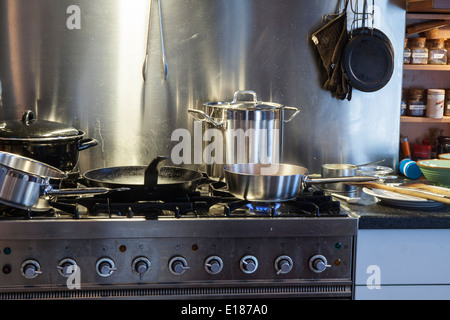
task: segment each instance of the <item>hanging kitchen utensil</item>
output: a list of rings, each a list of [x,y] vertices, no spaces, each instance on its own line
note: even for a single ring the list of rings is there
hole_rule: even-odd
[[[308,169],[300,166],[285,164],[247,164],[241,164],[227,165],[224,169],[228,191],[236,197],[240,199],[256,202],[279,202],[288,201],[296,198],[301,191],[309,184],[316,184],[340,182],[352,182],[373,181],[378,178],[364,176],[360,176],[328,178],[316,178],[312,179],[308,177]],[[276,166],[276,174],[266,173],[272,171],[271,166]]]
[[[363,23],[362,27],[352,30],[350,39],[344,51],[342,64],[344,75],[349,83],[352,87],[364,92],[373,92],[382,89],[390,80],[392,76],[394,68],[394,53],[391,41],[383,32],[375,28],[368,28],[365,22],[367,13],[367,1],[365,0],[363,12]],[[372,22],[374,18],[372,12]]]
[[[345,0],[344,10],[335,18],[317,31],[312,36],[312,40],[318,51],[321,61],[320,68],[325,70],[324,82],[323,87],[336,95],[336,97],[343,100],[346,98],[351,101],[351,89],[343,75],[341,64],[343,51],[348,41],[347,22],[347,8],[349,0]],[[341,0],[338,0],[340,5]]]
[[[164,82],[166,82],[168,77],[168,65],[166,57],[164,39],[163,28],[162,15],[161,4],[161,0],[158,0],[158,5],[159,19],[160,25],[161,45],[162,62],[163,68],[163,78]]]

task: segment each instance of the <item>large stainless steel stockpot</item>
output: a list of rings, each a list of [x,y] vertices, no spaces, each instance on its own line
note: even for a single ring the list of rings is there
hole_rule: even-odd
[[[215,155],[211,156],[206,149],[211,142],[204,142],[203,153],[203,161],[206,166],[206,172],[212,180],[224,180],[224,174],[223,168],[225,164],[244,163],[278,163],[282,161],[284,124],[290,122],[301,111],[297,108],[285,106],[277,103],[259,101],[257,95],[254,91],[245,90],[235,92],[233,102],[210,102],[203,104],[203,110],[192,109],[188,110],[194,118],[203,122],[203,136],[210,137],[208,130],[218,129],[221,136],[221,149],[217,145]],[[244,95],[251,95],[253,99],[247,101],[239,100]],[[285,109],[294,112],[289,118],[285,120]]]

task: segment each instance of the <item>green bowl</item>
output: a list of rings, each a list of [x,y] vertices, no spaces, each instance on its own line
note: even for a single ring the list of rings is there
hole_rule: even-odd
[[[437,156],[441,159],[450,160],[450,153],[446,153],[442,154],[440,154]]]
[[[438,186],[450,187],[450,161],[443,159],[432,159],[428,160],[424,160],[416,161],[426,179],[431,182]]]

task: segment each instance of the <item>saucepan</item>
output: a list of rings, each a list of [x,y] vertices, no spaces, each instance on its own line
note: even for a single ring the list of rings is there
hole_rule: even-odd
[[[345,182],[361,182],[378,180],[376,177],[364,176],[334,177],[336,178],[316,178],[312,179],[308,177],[308,169],[304,167],[288,164],[274,164],[247,163],[243,164],[238,164],[228,165],[224,167],[224,172],[228,190],[231,194],[240,199],[256,202],[280,202],[292,200],[296,198],[300,192],[304,190],[307,185],[314,184]]]
[[[13,207],[27,210],[37,206],[39,199],[46,196],[71,196],[91,194],[104,194],[113,191],[117,191],[107,188],[89,188],[53,189],[51,182],[58,182],[67,177],[63,171],[39,161],[15,154],[0,151],[0,202]]]

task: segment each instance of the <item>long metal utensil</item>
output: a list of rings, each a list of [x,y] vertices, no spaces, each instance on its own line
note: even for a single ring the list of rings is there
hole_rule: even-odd
[[[166,58],[164,40],[163,30],[162,15],[161,4],[161,0],[158,0],[158,6],[159,16],[160,26],[161,42],[162,58],[162,62],[164,70],[164,82],[166,82],[168,77],[168,64]]]

